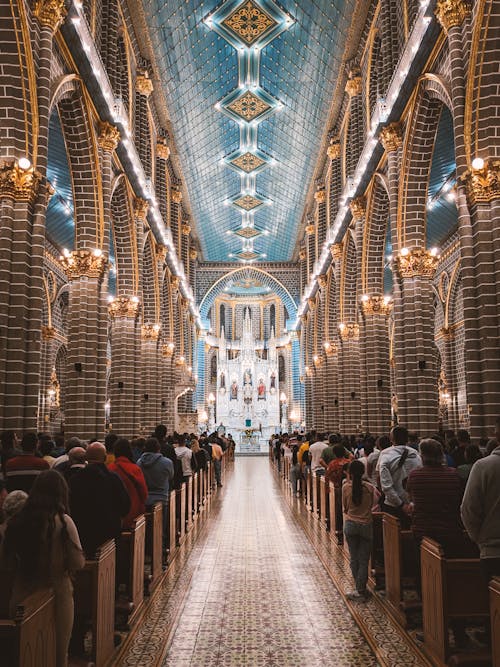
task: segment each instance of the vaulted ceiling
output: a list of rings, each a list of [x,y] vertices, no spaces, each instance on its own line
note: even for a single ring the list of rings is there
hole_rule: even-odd
[[[205,260],[245,259],[239,253],[246,248],[249,259],[288,260],[292,255],[310,181],[324,132],[355,0],[282,0],[279,5],[273,0],[185,0],[145,0],[144,5],[166,95],[177,147]]]

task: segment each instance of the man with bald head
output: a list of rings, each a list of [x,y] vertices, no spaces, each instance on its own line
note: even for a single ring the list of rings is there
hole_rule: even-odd
[[[130,510],[130,498],[119,476],[108,470],[105,464],[106,458],[106,448],[102,443],[94,442],[89,445],[86,451],[87,465],[69,479],[71,515],[78,529],[82,545],[88,559],[95,555],[96,549],[109,539],[119,537],[121,530],[121,520]]]
[[[74,475],[79,473],[83,469],[87,466],[87,462],[86,458],[87,454],[86,450],[82,447],[75,447],[70,450],[68,457],[68,461],[69,467],[66,468],[63,473],[66,480],[69,483],[70,478]]]

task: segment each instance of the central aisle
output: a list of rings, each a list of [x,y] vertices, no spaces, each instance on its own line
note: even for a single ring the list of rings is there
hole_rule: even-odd
[[[335,666],[342,667],[369,667],[377,664],[375,658],[308,540],[289,512],[273,478],[267,458],[248,458],[236,458],[233,473],[228,476],[227,486],[221,489],[222,501],[220,509],[208,523],[207,537],[193,550],[186,564],[188,570],[193,569],[190,585],[164,665],[169,667],[231,665],[295,667]],[[170,595],[177,595],[175,587]]]

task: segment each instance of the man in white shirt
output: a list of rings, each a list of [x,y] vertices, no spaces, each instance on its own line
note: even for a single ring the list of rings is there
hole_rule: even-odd
[[[180,460],[182,468],[183,481],[186,483],[193,473],[191,464],[191,460],[193,455],[192,450],[185,446],[184,440],[175,443],[175,452],[178,460]]]
[[[323,435],[318,434],[318,441],[314,442],[309,448],[311,472],[317,475],[325,475],[325,468],[321,465],[320,461],[324,450],[328,445]]]

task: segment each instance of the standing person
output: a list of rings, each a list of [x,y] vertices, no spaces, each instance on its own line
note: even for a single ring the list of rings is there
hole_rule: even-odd
[[[412,448],[407,445],[408,439],[408,430],[404,427],[399,425],[392,428],[390,436],[392,446],[379,456],[379,469],[381,490],[384,495],[382,510],[398,518],[404,528],[409,527],[409,499],[405,487],[406,481],[411,471],[422,466],[420,455]]]
[[[214,440],[211,440],[211,446],[212,458],[217,486],[218,487],[222,487],[221,475],[222,465],[222,458],[224,453],[220,445]]]
[[[84,550],[88,558],[93,558],[98,547],[110,539],[115,539],[120,536],[122,518],[126,516],[130,509],[130,500],[127,492],[120,478],[114,473],[109,470],[105,464],[106,456],[106,448],[102,443],[94,442],[87,449],[87,466],[71,477],[69,481],[71,514],[78,529]]]
[[[152,436],[158,440],[160,447],[160,451],[163,456],[171,460],[175,468],[177,458],[175,448],[171,442],[167,438],[167,429],[164,424],[160,424],[155,427],[155,430]]]
[[[341,488],[346,464],[350,463],[351,459],[347,456],[345,447],[341,443],[334,445],[333,450],[335,457],[329,464],[326,470],[325,477],[325,481],[328,486],[331,481],[336,489]]]
[[[325,474],[325,467],[321,463],[322,458],[324,450],[327,449],[328,445],[323,434],[318,434],[318,440],[309,446],[309,451],[311,463],[311,470],[312,474],[321,475],[321,476]]]
[[[201,448],[197,439],[194,439],[191,444],[191,450],[195,458],[196,462],[197,469],[205,471],[207,468],[207,454],[205,450]]]
[[[176,444],[176,452],[177,460],[181,462],[182,477],[182,481],[187,483],[190,478],[192,477],[193,473],[192,463],[193,459],[193,452],[186,446],[184,441],[182,437],[178,436]]]
[[[55,597],[56,667],[66,667],[68,663],[68,649],[73,623],[74,612],[72,574],[84,566],[85,561],[76,526],[68,513],[68,487],[62,475],[52,470],[47,470],[39,475],[35,481],[30,495],[21,511],[9,521],[2,547],[2,554],[7,564],[11,564],[14,570],[14,580],[11,603],[13,609],[28,595],[38,590],[48,587],[53,588]]]
[[[345,597],[351,600],[366,600],[369,595],[366,586],[368,578],[368,567],[373,541],[372,518],[371,510],[376,501],[376,490],[374,486],[363,479],[365,472],[365,466],[358,460],[352,460],[349,465],[347,471],[347,479],[342,488],[343,528],[345,537],[349,548],[351,573],[355,582],[356,589]]]
[[[105,463],[109,468],[109,465],[115,461],[115,451],[114,453],[115,446],[119,439],[119,437],[116,433],[108,432],[105,437],[104,443],[106,450],[106,459]]]
[[[301,469],[300,465],[298,461],[298,456],[299,446],[295,441],[291,446],[291,460],[290,475],[290,482],[292,489],[292,493],[298,497],[300,496],[300,491],[298,487],[298,483],[301,477]]]
[[[162,455],[160,451],[160,445],[157,439],[152,437],[146,440],[144,452],[136,464],[142,469],[148,490],[148,495],[146,501],[146,507],[150,507],[157,502],[161,502],[163,506],[163,551],[164,555],[168,542],[168,511],[170,487],[174,477],[174,467],[172,461],[168,458]]]
[[[461,516],[466,529],[472,540],[479,546],[481,567],[485,581],[489,581],[494,576],[500,576],[500,446],[497,446],[490,455],[478,460],[473,466],[468,479],[461,507]]]
[[[22,490],[29,493],[37,476],[42,472],[50,468],[49,464],[42,458],[36,455],[38,439],[36,433],[24,433],[21,443],[21,451],[18,455],[8,459],[5,465],[5,478],[7,491]]]
[[[134,521],[137,517],[145,512],[145,505],[148,494],[148,490],[142,469],[133,461],[133,454],[130,443],[127,439],[122,438],[117,441],[114,448],[115,462],[110,464],[108,468],[119,476],[126,489],[130,499],[130,509],[128,513],[122,520],[122,527],[126,529],[131,527]]]
[[[465,485],[467,481],[473,466],[476,462],[482,458],[481,449],[476,445],[470,445],[466,446],[464,454],[465,458],[465,464],[458,466],[457,471]]]

